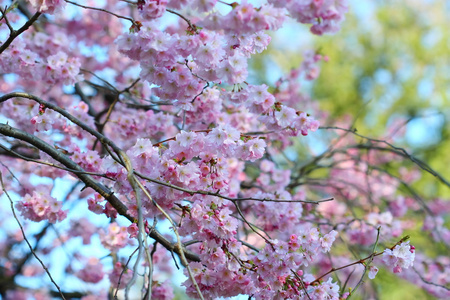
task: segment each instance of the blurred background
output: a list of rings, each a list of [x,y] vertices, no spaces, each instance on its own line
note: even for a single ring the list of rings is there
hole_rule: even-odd
[[[448,178],[450,159],[449,125],[450,109],[450,2],[432,0],[384,1],[349,1],[349,11],[340,31],[336,35],[316,36],[307,33],[309,27],[292,22],[274,35],[268,50],[259,55],[252,61],[253,75],[258,82],[274,82],[291,69],[299,66],[303,59],[303,53],[307,48],[329,57],[329,61],[321,63],[321,72],[317,80],[310,82],[306,81],[302,82],[302,91],[318,104],[320,110],[328,114],[325,119],[318,117],[322,126],[334,126],[345,118],[356,119],[354,125],[360,134],[376,138],[388,138],[393,136],[396,145],[406,148],[410,153],[427,162],[435,170]],[[427,197],[450,196],[449,190],[426,176],[418,185]]]
[[[310,112],[321,122],[321,126],[339,126],[350,129],[348,124],[352,124],[359,134],[388,141],[403,148],[416,157],[426,162],[446,179],[450,178],[450,125],[450,1],[419,0],[397,1],[354,1],[349,1],[349,12],[338,34],[318,37],[307,33],[309,28],[304,25],[292,23],[274,34],[269,49],[252,60],[252,76],[258,83],[269,82],[273,85],[282,76],[302,63],[304,50],[310,49],[329,58],[328,62],[322,61],[319,77],[315,81],[301,80],[301,92],[311,100],[306,102],[305,111]],[[379,299],[436,299],[424,291],[386,271],[380,271],[375,282]],[[301,160],[307,158],[308,149],[315,149],[317,155],[325,150],[331,138],[329,130],[320,130],[307,137],[299,139],[290,153],[293,159]],[[423,172],[422,177],[411,185],[426,199],[441,198],[448,209],[450,190],[431,175]],[[441,255],[448,256],[448,249],[442,242],[430,244],[428,235],[422,231],[423,221],[409,231],[413,245],[422,249],[431,257]],[[385,166],[396,175],[399,170],[399,165],[392,164]],[[444,221],[447,228],[450,222],[448,214]],[[366,299],[362,294],[351,299]],[[375,284],[367,279],[366,284]],[[409,161],[409,168],[414,165]]]

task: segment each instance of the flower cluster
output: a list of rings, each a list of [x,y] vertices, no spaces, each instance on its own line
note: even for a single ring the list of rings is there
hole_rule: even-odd
[[[52,197],[46,192],[41,190],[42,191],[35,191],[31,194],[26,194],[21,201],[17,202],[15,206],[20,212],[23,217],[32,221],[39,222],[43,220],[47,220],[51,223],[55,223],[64,220],[67,216],[67,211],[62,209],[62,202]]]
[[[100,240],[103,246],[111,251],[116,251],[122,248],[130,243],[130,241],[128,237],[127,228],[119,226],[116,222],[109,224],[108,232],[103,231],[105,230],[100,230],[99,234],[100,236]]]
[[[16,73],[25,78],[32,78],[35,80],[41,80],[49,85],[64,84],[68,84],[72,85],[84,79],[80,72],[81,61],[76,57],[69,57],[67,53],[69,51],[67,48],[68,39],[65,35],[60,36],[56,35],[51,42],[52,37],[42,33],[36,33],[32,39],[24,40],[20,38],[14,41],[11,47],[7,48],[0,59],[0,69],[2,73]],[[46,47],[54,45],[53,51],[44,50]]]
[[[285,0],[281,1],[275,0],[268,1],[279,7],[285,7],[293,18],[302,23],[309,24],[314,24],[311,28],[311,32],[318,35],[321,35],[325,33],[336,33],[340,28],[340,24],[344,19],[344,15],[348,10],[347,0],[309,0],[303,1]]]
[[[389,266],[393,268],[394,273],[400,273],[404,269],[406,269],[413,265],[414,260],[415,256],[415,247],[410,245],[408,240],[408,242],[404,242],[399,245],[396,245],[393,250],[387,248],[383,253],[383,261]]]
[[[55,16],[42,16],[22,33],[12,31],[24,18],[12,5],[2,13],[0,35],[14,37],[10,46],[1,48],[0,119],[24,133],[18,139],[0,123],[1,155],[2,194],[9,190],[23,198],[14,206],[26,220],[56,222],[67,218],[61,202],[50,196],[64,185],[71,188],[64,201],[83,203],[73,209],[85,210],[91,215],[58,225],[61,234],[48,246],[39,246],[37,254],[48,254],[68,239],[112,253],[106,259],[84,258],[74,250],[75,264],[66,266],[66,272],[89,284],[84,300],[107,299],[106,291],[90,295],[94,289],[102,289],[108,273],[112,288],[124,289],[132,277],[133,262],[146,290],[151,283],[151,296],[156,299],[173,299],[174,293],[169,280],[173,273],[172,258],[184,251],[189,269],[185,269],[187,294],[192,297],[200,297],[197,286],[205,299],[246,295],[259,299],[344,299],[350,294],[341,292],[340,282],[350,286],[358,286],[357,277],[367,271],[371,280],[378,274],[378,266],[367,265],[379,252],[355,262],[346,251],[329,254],[338,236],[353,250],[364,252],[375,242],[390,243],[412,224],[402,219],[411,210],[428,212],[423,229],[431,232],[433,239],[449,243],[450,231],[444,227],[447,210],[444,200],[437,200],[425,207],[424,202],[402,195],[399,188],[418,179],[409,169],[391,173],[379,166],[396,165],[397,155],[409,156],[388,144],[375,147],[377,140],[371,139],[365,144],[352,140],[353,125],[347,122],[342,127],[351,128],[324,152],[316,155],[322,146],[301,138],[319,129],[319,119],[327,119],[328,113],[318,111],[318,104],[305,94],[304,82],[318,79],[327,49],[303,51],[303,60],[271,86],[259,83],[251,71],[253,57],[267,49],[272,39],[267,30],[279,30],[289,17],[309,26],[314,34],[334,33],[338,30],[347,10],[347,0],[314,0],[250,1],[186,0],[90,1],[91,8],[60,0],[31,0],[20,4],[20,12],[26,12],[25,7]],[[448,258],[429,261],[422,257],[417,263],[425,279],[434,283],[432,287],[403,270],[413,265],[415,248],[402,241],[383,252],[383,259],[394,271],[440,296],[449,294],[440,286],[448,285]],[[34,267],[24,267],[21,273],[14,274],[16,265],[22,264],[11,250],[13,243],[24,242],[15,232],[0,236],[0,268],[8,276],[40,276]],[[31,293],[6,291],[7,298],[26,299]],[[128,251],[138,238],[147,240],[139,242],[140,258]],[[57,14],[66,4],[73,5],[73,13]],[[52,180],[54,187],[36,184],[36,179]],[[39,299],[49,298],[46,292],[36,291],[32,297]],[[37,97],[62,109],[50,110]],[[13,90],[25,91],[6,100]],[[45,235],[36,235],[36,245]]]
[[[174,299],[174,295],[173,288],[169,280],[167,280],[161,283],[157,282],[152,288],[152,297],[153,299],[164,300],[169,300]]]
[[[244,1],[239,4],[235,2],[235,6],[228,14],[224,15],[217,13],[210,14],[200,25],[212,30],[223,30],[235,34],[241,34],[252,33],[264,30],[276,30],[281,27],[285,20],[285,13],[284,9],[273,6],[267,2],[260,7],[255,7],[250,3]]]
[[[71,220],[71,228],[70,232],[69,232],[72,237],[76,237],[78,236],[82,238],[83,245],[87,245],[91,243],[91,238],[97,231],[99,229],[86,218],[82,218],[78,220]]]
[[[230,297],[241,293],[245,294],[252,292],[258,299],[287,298],[300,294],[306,295],[302,289],[301,284],[309,285],[315,279],[309,275],[305,275],[302,283],[297,279],[304,274],[298,267],[306,267],[317,259],[321,252],[328,252],[337,234],[336,230],[322,236],[317,228],[312,228],[299,235],[291,235],[288,242],[275,240],[269,241],[259,253],[250,256],[242,255],[242,262],[240,267],[235,261],[236,256],[240,256],[239,249],[242,245],[231,238],[225,245],[225,251],[220,248],[209,250],[202,245],[202,263],[191,263],[190,267],[197,282],[208,296],[213,298],[219,295]],[[336,283],[331,283],[331,277],[328,282],[312,287],[307,292],[337,296],[339,289]],[[195,291],[192,284],[188,279],[185,283],[189,294],[195,297]],[[291,275],[297,269],[298,276]],[[227,253],[234,253],[234,257]],[[234,290],[229,288],[235,286]]]
[[[90,258],[84,268],[76,272],[76,276],[80,279],[85,282],[93,283],[97,283],[101,281],[102,280],[104,276],[103,267],[102,263],[96,258]]]

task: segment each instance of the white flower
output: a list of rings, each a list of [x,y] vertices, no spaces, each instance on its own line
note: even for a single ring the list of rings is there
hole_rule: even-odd
[[[294,109],[289,107],[283,106],[280,111],[275,112],[275,117],[277,121],[278,125],[284,128],[285,127],[291,126],[296,116],[296,113]]]
[[[408,242],[404,242],[399,245],[395,246],[394,250],[386,249],[383,254],[383,259],[387,265],[393,267],[394,272],[398,273],[404,268],[408,268],[412,266],[415,258],[415,254],[414,249],[412,249]]]
[[[369,279],[374,279],[377,274],[379,270],[378,268],[374,266],[370,266],[369,269],[369,273],[368,275]]]

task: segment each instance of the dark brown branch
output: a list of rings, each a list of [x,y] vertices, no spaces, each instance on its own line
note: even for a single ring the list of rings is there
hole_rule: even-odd
[[[40,157],[37,149],[33,148],[30,148],[29,146],[22,144],[14,144],[8,149],[7,147],[0,145],[0,155],[8,156],[16,158],[20,155],[20,156],[25,157],[28,159],[39,159]],[[29,148],[27,149],[32,151],[22,150],[18,150],[22,148]]]
[[[97,113],[93,107],[88,97],[88,96],[85,95],[80,85],[80,83],[76,83],[74,87],[75,89],[75,94],[77,94],[81,99],[84,102],[88,105],[88,113],[89,115],[94,117],[94,119],[97,115]]]
[[[116,197],[112,191],[94,179],[89,175],[85,174],[85,172],[79,165],[74,162],[67,156],[42,140],[28,133],[4,124],[0,124],[0,134],[18,139],[31,144],[47,154],[68,168],[73,170],[80,171],[74,174],[88,187],[93,189],[108,201],[117,211],[121,215],[127,218],[131,222],[136,222],[135,218],[127,213],[128,208]],[[167,249],[180,255],[180,249],[174,244],[169,241],[157,231],[153,230],[150,235],[154,239],[156,240]],[[185,257],[193,261],[200,261],[199,257],[194,253],[185,249],[183,249]]]
[[[6,15],[8,10],[6,6],[5,9],[0,8],[0,12],[2,13],[2,17],[0,18],[0,22],[3,18],[4,19],[6,24],[12,34],[14,31],[14,30],[9,21]]]
[[[18,31],[14,30],[12,31],[9,37],[0,47],[0,54],[5,51],[14,40],[16,38],[22,33],[25,31],[38,19],[41,14],[40,12],[36,12],[20,29],[16,30]]]
[[[190,20],[181,14],[175,11],[170,9],[166,9],[166,11],[175,15],[176,15],[184,20],[188,25],[188,27],[192,32],[197,33],[197,28],[195,24],[192,24]]]
[[[119,155],[119,158],[112,156],[115,160],[124,165],[123,161],[121,161],[119,153],[121,152],[121,149],[117,146],[109,139],[102,134],[92,128],[76,118],[65,110],[54,104],[50,102],[44,100],[36,96],[27,93],[17,92],[13,92],[0,97],[0,103],[1,103],[12,98],[18,97],[33,100],[38,103],[43,105],[47,108],[49,108],[57,112],[84,130],[96,137],[102,144],[110,146],[114,151],[115,153]]]
[[[42,140],[35,136],[23,131],[4,124],[0,124],[0,133],[6,136],[12,137],[28,143],[36,147],[50,156],[68,168],[81,172],[76,172],[75,175],[86,184],[86,186],[92,188],[110,202],[117,211],[122,215],[126,216],[128,208],[116,197],[113,194],[110,190],[100,183],[95,180],[90,176],[86,174],[84,170],[67,156]],[[133,219],[130,215],[131,221],[133,221]]]
[[[75,174],[80,180],[84,182],[87,187],[91,187],[109,202],[116,210],[119,214],[125,217],[132,222],[136,221],[132,216],[127,213],[127,207],[114,195],[112,191],[85,173],[83,169],[64,154],[40,139],[32,135],[18,129],[13,128],[8,125],[0,124],[0,133],[10,137],[14,137],[31,144],[43,151],[70,169],[81,171],[84,173]],[[102,144],[110,146],[119,157],[116,158],[110,153],[113,158],[124,166],[121,156],[122,150],[109,139],[79,120],[63,109],[52,103],[46,101],[36,96],[25,93],[16,92],[10,93],[0,97],[0,103],[12,98],[19,97],[33,100],[57,112],[97,138]],[[176,253],[181,256],[181,250],[187,259],[194,261],[200,261],[199,257],[194,253],[185,249],[179,249],[176,243],[174,244],[169,241],[157,231],[153,230],[150,236],[157,241],[168,250]]]

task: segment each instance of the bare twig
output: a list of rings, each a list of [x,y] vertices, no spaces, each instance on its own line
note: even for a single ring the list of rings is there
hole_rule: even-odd
[[[126,300],[128,300],[128,293],[132,286],[135,282],[139,265],[144,251],[145,251],[143,241],[144,237],[146,241],[145,232],[142,211],[142,204],[141,193],[138,187],[139,183],[134,174],[134,170],[130,160],[128,156],[122,150],[119,155],[125,163],[125,167],[127,171],[127,179],[131,186],[135,194],[137,208],[138,214],[138,232],[137,236],[138,242],[138,254],[137,258],[133,267],[133,274],[131,279],[126,286],[125,295]]]
[[[134,255],[139,249],[139,247],[138,247],[129,255],[128,259],[123,268],[119,276],[118,280],[117,287],[114,294],[114,299],[118,299],[117,296],[123,275],[126,270],[127,268],[128,270],[128,265]]]
[[[87,9],[89,9],[104,12],[112,15],[118,18],[123,19],[130,21],[133,25],[137,26],[136,22],[131,18],[119,15],[105,9],[104,9],[93,7],[82,5],[68,0],[64,0],[64,1],[73,5]]]
[[[147,197],[152,202],[171,224],[177,239],[177,245],[179,252],[181,261],[186,268],[190,279],[195,288],[200,299],[204,300],[204,298],[200,289],[191,270],[189,266],[185,254],[184,256],[184,251],[183,246],[181,242],[181,239],[176,228],[176,224],[175,223],[167,212],[154,200],[140,181],[135,178],[136,183],[141,189]]]
[[[372,254],[363,265],[364,266],[364,270],[362,275],[359,281],[356,286],[352,289],[347,299],[351,299],[350,298],[353,294],[363,282],[363,280],[368,269],[374,258],[376,253],[376,249],[378,245],[380,233],[381,226],[377,228],[377,233],[376,240],[373,247],[372,252]]]
[[[15,33],[14,32],[14,30],[9,21],[6,15],[7,13],[7,7],[6,5],[4,11],[0,6],[0,11],[2,14],[2,18],[1,16],[0,21],[1,19],[5,19],[5,22],[10,31],[11,34]]]
[[[404,148],[398,147],[384,140],[376,139],[365,136],[358,133],[357,134],[355,130],[347,129],[339,127],[328,126],[326,127],[318,127],[325,130],[333,129],[348,132],[354,135],[365,139],[372,142],[380,143],[384,144],[388,146],[392,149],[397,151],[409,159],[422,169],[435,177],[444,184],[448,187],[450,187],[450,182],[448,181],[438,173],[432,169],[429,165],[422,161],[416,158],[407,152]]]
[[[14,40],[16,38],[22,33],[28,29],[39,17],[41,14],[40,12],[36,12],[21,28],[16,31],[17,30],[13,30],[10,35],[8,39],[0,46],[0,54],[5,51]]]
[[[62,299],[66,299],[63,294],[58,285],[54,280],[50,272],[46,266],[36,253],[27,238],[24,229],[15,212],[14,205],[12,200],[4,185],[1,170],[0,173],[0,181],[2,188],[3,191],[7,197],[9,199],[11,208],[13,215],[19,226],[23,237],[29,248],[34,257],[37,259],[47,274],[53,284],[57,289]]]
[[[76,170],[63,167],[50,163],[43,161],[38,160],[24,156],[0,144],[0,148],[4,149],[6,153],[7,152],[10,153],[15,157],[28,161],[49,166],[56,168],[73,173],[78,174],[84,174],[102,177],[110,180],[114,180],[115,179],[109,177],[105,174],[91,172],[83,171]]]
[[[183,19],[183,20],[187,22],[188,26],[189,29],[195,33],[197,33],[197,28],[195,24],[192,24],[190,20],[181,14],[175,11],[170,9],[166,9],[167,12],[174,14],[178,16]]]
[[[441,288],[446,289],[444,290],[450,291],[450,288],[443,285],[437,284],[429,281],[424,278],[421,274],[421,272],[419,272],[414,266],[413,269],[414,271],[424,283],[435,286]]]
[[[354,265],[361,264],[365,267],[366,261],[370,261],[370,262],[376,257],[381,255],[385,252],[384,251],[380,252],[377,252],[373,251],[370,255],[364,258],[360,259],[356,261],[340,267],[336,268],[332,268],[327,272],[310,283],[311,285],[315,283],[319,283],[321,279],[328,275],[329,274],[334,272]],[[410,238],[408,235],[399,240],[398,242],[388,249],[392,250],[398,245],[399,245]],[[377,239],[373,249],[375,249],[378,244],[379,234],[379,230],[378,232]]]
[[[251,230],[265,240],[265,242],[273,247],[273,243],[270,241],[255,229],[252,224],[249,223],[243,214],[238,204],[236,203],[234,203],[237,210],[243,221],[249,226]]]

